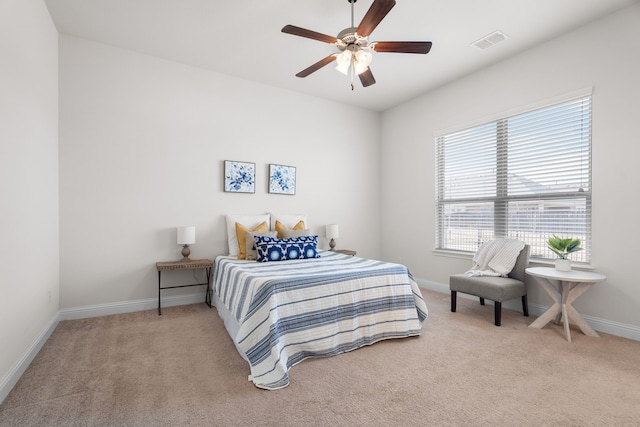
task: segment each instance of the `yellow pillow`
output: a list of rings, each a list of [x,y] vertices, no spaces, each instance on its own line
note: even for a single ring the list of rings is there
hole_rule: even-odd
[[[282,224],[280,221],[276,220],[275,225],[275,226],[277,233],[277,237],[279,238],[283,238],[282,231],[285,230],[289,230],[289,228]],[[304,230],[305,226],[304,221],[300,220],[292,229],[293,230]]]
[[[239,246],[239,250],[238,259],[246,259],[246,232],[268,232],[269,228],[267,223],[263,222],[253,229],[250,229],[241,224],[237,222],[235,224],[236,234]]]

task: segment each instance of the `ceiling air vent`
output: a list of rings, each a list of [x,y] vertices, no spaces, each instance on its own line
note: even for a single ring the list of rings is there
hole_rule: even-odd
[[[472,43],[472,45],[481,50],[484,50],[497,44],[509,38],[507,35],[500,31],[496,31]]]

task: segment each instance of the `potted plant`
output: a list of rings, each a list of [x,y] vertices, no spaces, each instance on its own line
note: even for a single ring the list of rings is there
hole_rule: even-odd
[[[556,269],[560,271],[571,271],[571,262],[568,258],[568,255],[576,251],[583,250],[580,246],[581,243],[580,239],[566,238],[565,239],[554,236],[548,239],[548,248],[559,257],[556,261]]]

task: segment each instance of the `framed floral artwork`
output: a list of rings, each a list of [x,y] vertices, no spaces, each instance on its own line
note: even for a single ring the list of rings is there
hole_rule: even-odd
[[[255,193],[255,163],[232,161],[224,161],[224,192]]]
[[[269,164],[269,193],[276,194],[282,194],[295,195],[296,191],[296,168],[292,166],[288,166],[273,164]]]

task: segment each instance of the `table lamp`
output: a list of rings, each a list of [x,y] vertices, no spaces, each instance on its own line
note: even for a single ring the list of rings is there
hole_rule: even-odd
[[[183,257],[180,261],[187,262],[192,261],[189,259],[190,251],[189,245],[194,244],[195,242],[195,226],[187,226],[183,227],[177,227],[177,244],[184,245],[181,252]]]
[[[330,239],[329,246],[330,246],[330,250],[333,251],[335,247],[336,243],[335,244],[335,239],[339,237],[339,228],[338,224],[332,224],[326,226],[326,237]]]

